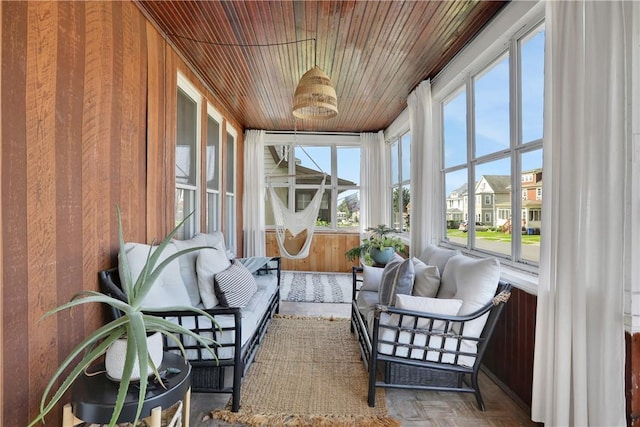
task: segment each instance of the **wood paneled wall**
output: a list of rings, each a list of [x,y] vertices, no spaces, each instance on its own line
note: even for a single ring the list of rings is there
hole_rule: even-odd
[[[282,269],[296,271],[315,271],[338,272],[351,272],[352,266],[356,265],[345,258],[344,254],[347,250],[359,245],[360,239],[359,234],[355,234],[315,232],[313,238],[309,252],[309,256],[302,259],[294,259],[282,258]],[[279,256],[280,252],[274,231],[268,231],[266,234],[266,251],[268,256]]]
[[[117,241],[116,205],[122,207],[125,238],[134,241],[150,241],[165,234],[173,225],[175,113],[176,73],[181,69],[224,116],[228,115],[133,2],[67,2],[0,2],[0,22],[2,67],[0,73],[0,235],[1,347],[0,396],[2,400],[1,426],[24,426],[37,414],[42,391],[55,369],[81,339],[103,323],[105,312],[100,306],[89,306],[41,320],[42,313],[64,302],[79,290],[97,290],[97,271],[116,265]],[[47,425],[60,425],[60,407],[47,418]],[[239,130],[238,153],[242,153],[242,128],[233,119],[230,123]],[[235,231],[240,239],[241,220]]]
[[[500,380],[525,407],[531,407],[536,312],[537,304],[537,297],[522,290],[514,288],[510,299],[506,305],[495,331],[484,358],[484,364],[498,380]]]

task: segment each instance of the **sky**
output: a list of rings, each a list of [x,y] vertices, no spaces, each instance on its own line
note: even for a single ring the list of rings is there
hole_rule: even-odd
[[[505,54],[488,67],[484,73],[475,76],[473,83],[475,91],[474,110],[473,110],[475,126],[474,134],[476,147],[475,158],[508,149],[510,144],[509,107],[509,57]],[[542,28],[523,39],[522,43],[520,68],[522,77],[521,87],[522,141],[524,143],[541,139],[543,131],[544,57],[544,33]],[[465,91],[459,91],[444,105],[445,168],[467,163],[467,97]],[[476,181],[482,175],[510,175],[510,159],[503,159],[478,165],[475,172]],[[447,195],[467,182],[467,169],[447,174],[446,185]],[[542,167],[542,150],[522,154],[522,171],[529,170]]]

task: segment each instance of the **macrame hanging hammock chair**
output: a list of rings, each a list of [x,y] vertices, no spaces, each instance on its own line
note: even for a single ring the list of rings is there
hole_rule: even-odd
[[[323,176],[322,180],[319,188],[309,204],[301,211],[295,212],[291,212],[283,203],[276,193],[272,185],[268,184],[268,192],[271,199],[271,203],[275,221],[276,236],[281,255],[287,258],[294,259],[298,259],[307,258],[314,233],[316,222],[322,199],[324,193],[326,176]]]

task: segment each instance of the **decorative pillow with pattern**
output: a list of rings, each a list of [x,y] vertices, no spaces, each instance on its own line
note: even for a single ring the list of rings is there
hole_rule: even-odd
[[[239,261],[233,260],[231,266],[214,276],[214,287],[216,296],[221,306],[226,307],[244,307],[257,291],[257,284],[255,279],[248,269]]]
[[[387,306],[395,306],[396,294],[411,294],[414,284],[414,266],[410,258],[402,261],[390,261],[385,267],[382,276],[379,292],[379,304]]]

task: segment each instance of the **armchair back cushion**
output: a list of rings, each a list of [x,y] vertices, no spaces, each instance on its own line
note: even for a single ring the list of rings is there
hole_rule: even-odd
[[[466,315],[475,312],[491,301],[495,295],[499,283],[500,273],[499,261],[495,258],[474,259],[463,255],[458,255],[451,258],[446,265],[441,282],[438,298],[454,298],[464,300],[458,315]],[[486,314],[471,321],[465,322],[462,336],[479,338],[490,313]],[[477,341],[467,340],[462,340],[460,349],[474,354],[477,350]]]
[[[428,265],[437,266],[441,276],[444,272],[445,267],[450,258],[456,255],[460,255],[462,253],[458,250],[452,250],[438,247],[434,245],[428,245],[426,247],[418,258],[426,264]]]

